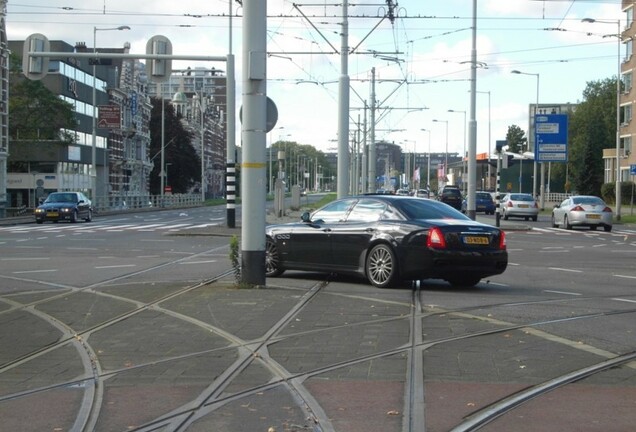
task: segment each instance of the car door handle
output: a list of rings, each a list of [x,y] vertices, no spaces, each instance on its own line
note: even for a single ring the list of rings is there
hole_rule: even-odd
[[[377,230],[373,228],[368,228],[364,230],[366,231],[364,232],[372,233],[370,232],[374,232]]]
[[[323,232],[331,232],[331,229],[329,228],[325,228],[324,227]]]

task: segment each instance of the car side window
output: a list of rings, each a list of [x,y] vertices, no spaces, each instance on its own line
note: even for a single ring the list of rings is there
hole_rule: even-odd
[[[341,221],[345,219],[348,212],[351,207],[356,201],[355,199],[344,200],[336,201],[332,203],[327,205],[313,214],[311,220],[317,222],[321,221],[324,223],[335,223]]]
[[[386,206],[384,203],[375,200],[367,199],[361,199],[353,208],[347,218],[347,222],[371,222],[380,220],[382,216]]]
[[[563,207],[568,205],[569,201],[569,199],[567,199],[563,201],[560,206]]]

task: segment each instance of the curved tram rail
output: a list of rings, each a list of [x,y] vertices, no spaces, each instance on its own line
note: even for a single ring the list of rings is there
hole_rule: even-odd
[[[329,376],[377,361],[400,358],[404,365],[402,406],[385,413],[398,419],[391,423],[398,431],[426,431],[429,413],[425,400],[427,387],[423,357],[431,350],[467,340],[479,340],[513,331],[619,314],[634,314],[636,309],[619,309],[602,312],[566,316],[538,322],[470,329],[460,334],[426,340],[424,320],[443,317],[465,317],[469,312],[485,307],[438,311],[422,304],[423,285],[417,281],[411,288],[411,303],[379,298],[383,290],[375,290],[371,296],[329,290],[332,284],[329,280],[289,289],[295,298],[269,327],[264,328],[261,337],[249,339],[171,307],[174,301],[220,284],[232,271],[225,271],[204,281],[186,284],[148,301],[135,300],[132,296],[102,292],[97,288],[140,275],[136,272],[83,288],[64,287],[70,290],[25,304],[16,302],[6,295],[0,300],[10,307],[0,313],[0,318],[16,312],[26,312],[46,321],[63,335],[57,341],[34,349],[0,365],[0,378],[35,360],[44,359],[65,347],[72,346],[81,360],[83,373],[77,378],[0,395],[0,404],[63,388],[83,388],[83,393],[76,417],[69,429],[75,431],[113,430],[104,426],[105,391],[108,380],[161,365],[170,365],[209,354],[237,353],[225,368],[193,398],[156,417],[124,429],[136,431],[186,431],[216,412],[251,399],[273,389],[283,389],[296,404],[304,419],[302,424],[289,423],[289,430],[338,431],[343,429],[332,409],[324,406],[324,395],[315,394],[316,385],[305,385],[314,378]],[[226,344],[133,364],[117,369],[104,367],[102,355],[91,343],[91,336],[127,322],[148,310],[200,329],[225,340]],[[621,354],[562,374],[513,392],[485,407],[477,408],[454,425],[455,432],[477,430],[532,399],[540,397],[559,387],[628,363],[636,358],[635,352]],[[363,352],[354,350],[346,355],[309,362],[312,366],[285,365],[280,344],[327,340],[337,334],[341,337],[368,329],[407,329],[408,336]],[[131,309],[80,330],[45,312],[38,307],[52,301],[86,294],[106,297],[131,305]],[[324,301],[349,301],[366,302],[371,307],[386,305],[385,313],[362,314],[358,320],[345,318],[341,321],[295,328],[309,312],[324,309]],[[229,389],[254,363],[266,369],[271,378],[262,382],[245,382],[238,388]],[[147,274],[181,261],[177,260],[143,272]],[[489,304],[488,307],[512,306],[516,303]],[[557,300],[545,300],[534,304],[553,303]]]

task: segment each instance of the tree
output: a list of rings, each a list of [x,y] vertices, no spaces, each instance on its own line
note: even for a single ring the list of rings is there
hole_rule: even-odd
[[[164,127],[165,131],[164,144],[164,157],[168,174],[168,179],[174,193],[188,193],[193,186],[201,179],[200,157],[196,152],[192,144],[193,134],[185,129],[181,121],[181,116],[177,115],[170,104],[164,104]],[[153,98],[150,124],[151,138],[150,151],[154,166],[150,174],[150,194],[160,194],[161,176],[161,128],[162,106],[161,99]]]
[[[614,148],[616,132],[616,79],[604,79],[606,80],[588,82],[583,94],[583,100],[572,115],[570,121],[570,147],[569,154],[572,189],[582,194],[600,195],[604,177],[604,167],[602,155],[604,148]]]
[[[523,152],[523,148],[527,146],[527,137],[525,137],[525,133],[519,126],[515,125],[510,125],[508,129],[506,136],[508,146],[508,152],[516,153],[518,154]]]
[[[46,88],[41,81],[35,81],[24,78],[18,68],[11,68],[9,99],[9,136],[15,140],[62,140],[70,143],[74,141],[74,135],[64,131],[76,129],[76,122],[72,105],[56,96],[53,92]],[[12,64],[21,64],[19,58],[12,54]]]

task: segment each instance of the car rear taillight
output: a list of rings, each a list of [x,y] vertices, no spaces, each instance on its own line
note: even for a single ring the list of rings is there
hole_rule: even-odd
[[[603,210],[603,212],[607,212],[612,213],[612,209],[606,206]]]
[[[434,227],[429,230],[426,245],[428,247],[438,249],[442,249],[446,248],[446,244],[443,233],[441,231],[438,227]]]
[[[504,231],[500,231],[499,244],[499,249],[502,250],[506,250],[507,245],[506,244],[506,238],[505,233]]]
[[[511,201],[508,201],[507,206],[508,207],[513,207],[513,205]]]
[[[538,208],[539,207],[537,202],[535,200],[534,204],[534,208]]]
[[[575,206],[575,207],[570,210],[572,211],[584,211],[583,207],[582,207],[579,205]]]

